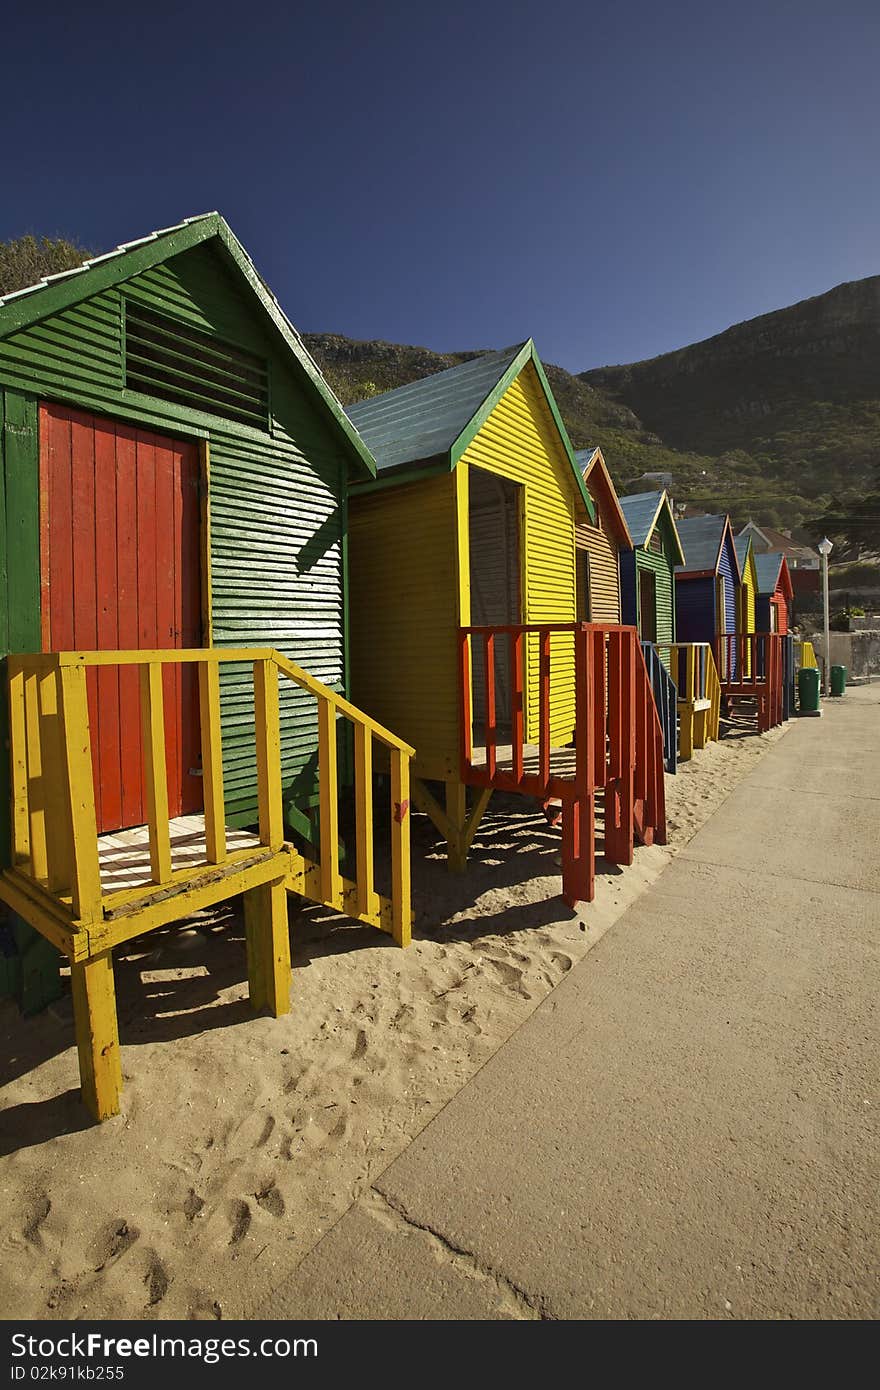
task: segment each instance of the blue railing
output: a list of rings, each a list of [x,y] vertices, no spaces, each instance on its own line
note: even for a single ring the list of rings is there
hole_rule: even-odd
[[[641,646],[663,734],[664,760],[666,771],[674,774],[677,770],[678,751],[677,710],[677,688],[653,643],[642,641]]]

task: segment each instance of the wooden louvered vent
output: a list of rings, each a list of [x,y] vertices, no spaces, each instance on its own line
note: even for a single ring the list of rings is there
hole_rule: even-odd
[[[156,313],[135,302],[126,300],[126,387],[203,411],[219,415],[265,430],[269,423],[268,365],[266,361],[245,350],[215,338],[178,320]]]

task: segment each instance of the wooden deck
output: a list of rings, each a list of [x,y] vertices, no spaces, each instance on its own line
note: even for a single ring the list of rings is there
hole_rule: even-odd
[[[568,781],[574,781],[576,766],[576,751],[573,746],[550,749],[550,772],[552,778]],[[540,772],[540,749],[538,745],[523,744],[523,772],[525,776],[538,776]],[[503,774],[513,774],[513,751],[512,744],[498,744],[496,750],[496,770]],[[486,766],[486,746],[474,745],[472,749],[471,760],[473,767],[481,768]]]
[[[141,888],[148,890],[156,887],[152,880],[150,860],[149,827],[145,825],[100,836],[98,841],[101,888],[104,894]],[[204,814],[178,817],[169,821],[172,871],[215,867],[208,862]],[[252,848],[258,852],[261,847],[258,834],[227,827],[226,834],[228,851],[233,852]]]

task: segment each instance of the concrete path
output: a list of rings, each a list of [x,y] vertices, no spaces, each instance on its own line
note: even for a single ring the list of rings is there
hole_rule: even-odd
[[[302,1318],[824,1318],[877,1316],[880,1199],[877,995],[880,922],[880,687],[874,685],[827,705],[824,719],[797,721],[659,879],[332,1230],[260,1313],[264,1316]]]

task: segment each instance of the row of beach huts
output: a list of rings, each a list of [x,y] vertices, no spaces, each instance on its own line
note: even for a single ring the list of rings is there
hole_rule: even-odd
[[[718,733],[722,701],[738,706],[763,731],[790,715],[797,653],[788,630],[791,581],[782,554],[757,554],[723,515],[676,520],[665,490],[619,498],[599,448],[574,452],[533,342],[486,355],[343,409],[225,220],[210,213],[152,235],[0,300],[0,555],[0,625],[7,674],[2,769],[0,983],[32,1012],[57,990],[59,958],[69,963],[83,1097],[97,1119],[118,1112],[121,1081],[112,950],[233,895],[243,894],[251,1004],[279,1015],[290,1006],[289,893],[410,941],[410,810],[425,812],[447,844],[450,867],[461,870],[494,791],[533,797],[561,830],[563,896],[572,907],[593,897],[597,852],[616,865],[632,862],[634,844],[666,840],[664,775]]]

